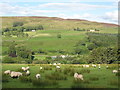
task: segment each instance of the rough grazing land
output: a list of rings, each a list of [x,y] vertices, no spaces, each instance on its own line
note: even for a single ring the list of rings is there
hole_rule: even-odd
[[[27,65],[23,64],[3,64],[3,71],[7,70],[18,71],[22,72],[21,67],[26,66],[24,67],[29,66],[30,68],[30,76],[23,76],[18,79],[12,79],[8,74],[7,76],[3,75],[3,88],[36,88],[40,87],[45,88],[73,88],[77,87],[82,88],[118,88],[118,76],[115,75],[117,74],[113,74],[112,71],[114,69],[118,70],[117,64],[112,64],[107,66],[109,66],[107,70],[106,67],[106,65],[104,64],[101,65],[101,69],[98,69],[98,64],[96,68],[95,68],[90,65],[90,67],[88,68],[83,68],[82,65],[71,65],[73,64],[65,65],[60,65],[61,68],[60,69],[56,69],[56,66],[52,65],[44,64],[31,64]],[[73,76],[75,72],[81,73],[84,77],[84,81],[75,81]],[[37,80],[35,77],[36,74],[39,74],[37,73],[41,74],[41,78]],[[40,66],[43,67],[43,70],[40,70]]]

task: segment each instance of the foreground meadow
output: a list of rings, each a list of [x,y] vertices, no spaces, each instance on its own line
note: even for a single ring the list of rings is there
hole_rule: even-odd
[[[60,65],[60,69],[56,68],[56,66],[55,65],[45,64],[3,64],[2,69],[3,67],[3,72],[6,70],[17,71],[22,72],[23,74],[26,73],[21,70],[21,67],[25,67],[29,66],[30,68],[30,75],[28,76],[22,76],[18,79],[14,79],[9,76],[10,75],[4,75],[3,73],[3,84],[3,88],[118,88],[118,74],[112,73],[113,70],[118,70],[118,65],[116,64],[109,64],[107,69],[105,64],[102,64],[100,69],[98,68],[98,64],[96,68],[91,66],[87,68],[87,67],[82,68],[82,64],[62,64]],[[76,72],[83,75],[84,80],[83,81],[79,80],[74,80],[74,73]],[[36,74],[40,74],[41,76],[41,78],[37,80],[35,77]],[[40,71],[40,67],[43,67],[42,71],[41,69]]]

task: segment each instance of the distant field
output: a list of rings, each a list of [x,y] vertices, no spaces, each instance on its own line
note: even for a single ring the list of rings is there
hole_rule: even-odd
[[[47,75],[51,75],[53,72],[56,75],[58,72],[61,76],[62,75],[67,78],[64,80],[55,80],[57,84],[55,85],[45,85],[44,88],[69,88],[73,87],[90,88],[118,88],[118,77],[114,74],[112,72],[113,69],[118,69],[117,64],[114,64],[108,65],[109,67],[110,68],[106,69],[106,65],[104,64],[101,65],[101,69],[98,69],[98,64],[96,68],[93,68],[90,64],[90,68],[83,68],[82,69],[81,64],[75,65],[70,64],[68,65],[60,65],[61,69],[57,71],[56,72],[56,67],[51,65],[45,64],[31,64],[27,65],[23,64],[3,64],[3,73],[5,70],[20,71],[21,67],[25,66],[29,66],[30,68],[31,75],[29,76],[28,77],[32,79],[35,79],[35,75],[38,73],[42,74],[41,75],[41,79],[39,79],[44,81],[49,80],[51,79],[45,76]],[[41,87],[40,85],[38,86],[33,85],[33,83],[32,81],[24,82],[26,81],[21,81],[21,79],[13,79],[8,76],[8,82],[3,82],[3,88],[36,88]],[[82,82],[77,82],[77,85],[74,81],[74,77],[73,76],[74,72],[80,72],[82,73],[84,77],[84,81]],[[43,68],[43,69],[41,72],[39,68],[41,65]],[[4,80],[6,80],[4,76],[3,79]],[[67,71],[64,70],[67,68]],[[54,80],[50,81],[53,82],[53,81]],[[70,72],[69,70],[70,68]],[[73,70],[74,68],[74,71]],[[55,76],[54,77],[55,79]]]

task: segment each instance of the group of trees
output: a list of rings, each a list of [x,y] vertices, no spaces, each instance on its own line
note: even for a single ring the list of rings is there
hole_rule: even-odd
[[[29,36],[23,33],[25,31],[40,30],[44,30],[43,26],[42,25],[32,26],[22,26],[25,24],[22,22],[13,22],[13,27],[8,27],[10,28],[6,27],[8,28],[3,28],[2,33],[2,35],[9,36],[13,35],[18,36]]]
[[[108,64],[115,63],[119,63],[118,59],[119,57],[118,50],[115,46],[114,48],[108,47],[100,47],[98,48],[93,50],[90,54],[88,59],[88,63],[94,63],[103,64],[107,63]]]
[[[73,29],[75,31],[89,31],[91,29],[86,29],[82,28],[84,29],[78,27]],[[100,31],[98,29],[94,29],[96,31]]]
[[[3,63],[17,63],[18,61],[13,58],[16,58],[21,60],[23,61],[19,61],[19,63],[24,61],[24,62],[28,63],[32,63],[32,61],[34,58],[33,54],[34,56],[34,52],[30,50],[25,47],[16,47],[16,44],[14,42],[9,46],[8,53],[7,51],[8,56],[7,56],[3,59]]]

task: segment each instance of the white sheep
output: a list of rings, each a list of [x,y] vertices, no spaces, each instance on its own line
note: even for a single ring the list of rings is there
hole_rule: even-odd
[[[40,67],[40,71],[41,70],[44,68]]]
[[[36,78],[38,79],[42,77],[41,76],[40,74],[36,74]]]
[[[24,67],[20,68],[24,71],[26,71],[26,68]]]
[[[61,65],[61,63],[56,63],[59,65]]]
[[[85,80],[83,78],[83,77],[82,73],[81,75],[80,73],[77,77],[77,79]]]
[[[89,65],[86,65],[86,67],[89,67]]]
[[[53,65],[56,65],[56,63],[53,63]]]
[[[74,76],[75,79],[77,79],[78,73],[75,73]]]
[[[99,63],[98,66],[99,70],[101,67],[101,65]]]
[[[22,70],[25,71],[29,70],[31,68],[27,67],[22,67]]]
[[[28,70],[27,69],[26,75],[30,75],[30,71]]]
[[[106,66],[106,69],[108,69],[108,66]]]
[[[12,78],[18,78],[23,75],[22,74],[21,72],[16,72],[12,71],[10,75]]]
[[[56,66],[57,69],[60,69],[60,66]]]
[[[84,80],[83,77],[83,75],[81,74],[75,73],[74,76],[75,80],[82,79],[80,80]]]
[[[26,70],[29,70],[30,69],[29,65],[27,68],[26,66]]]
[[[10,70],[6,70],[5,72],[4,70],[4,74],[10,74],[12,72]]]
[[[114,73],[118,73],[118,71],[116,70],[111,71]]]
[[[97,66],[93,64],[91,65],[95,68]]]
[[[83,67],[89,67],[89,65],[83,65]]]

